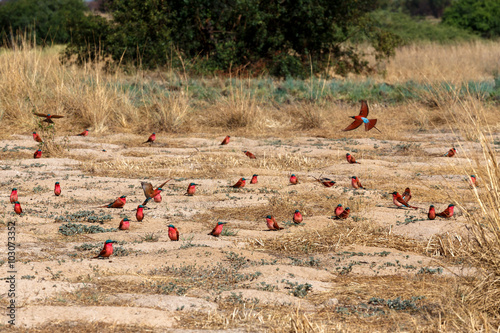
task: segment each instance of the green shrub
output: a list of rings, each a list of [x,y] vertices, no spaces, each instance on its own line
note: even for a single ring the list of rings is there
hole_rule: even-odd
[[[483,0],[479,1],[475,0],[458,0],[453,2],[452,6],[446,9],[443,16],[443,23],[448,25],[466,29],[479,34],[484,37],[490,38],[500,36],[500,1],[496,0]]]

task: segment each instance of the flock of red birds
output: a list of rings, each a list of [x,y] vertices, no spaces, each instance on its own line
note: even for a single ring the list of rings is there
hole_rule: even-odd
[[[150,199],[158,203],[162,201],[161,194],[163,188],[171,179],[154,188],[149,182],[141,182],[146,200],[136,209],[136,218],[140,223],[144,218],[144,210]],[[378,119],[367,119],[368,113],[368,106],[366,101],[361,101],[360,115],[351,117],[355,120],[344,131],[354,130],[364,123],[366,132],[373,128],[381,132],[375,126]],[[412,197],[410,188],[406,188],[402,195],[397,192],[392,192],[393,202],[398,208],[407,208],[418,209],[418,207],[412,206],[408,203]],[[438,216],[444,218],[453,217],[454,205],[450,204],[443,212],[436,214],[434,205],[429,206],[428,219],[433,220]],[[10,197],[10,202],[14,204],[14,212],[19,215],[23,212],[18,199],[17,188],[13,188]],[[95,258],[108,258],[113,252],[112,240],[107,240],[101,252]],[[350,213],[350,207],[343,208],[339,203],[334,212],[336,219],[347,219]],[[121,196],[111,203],[99,207],[104,208],[123,208],[126,203],[126,196]],[[268,229],[275,231],[283,229],[272,215],[267,215],[266,222]],[[168,227],[168,236],[173,241],[179,241],[179,230],[171,223]],[[53,119],[64,118],[60,115],[35,113],[35,115],[46,118],[42,121],[54,125]],[[218,222],[209,235],[219,237],[226,222]],[[321,177],[319,178],[312,177],[326,187],[333,187],[336,182],[328,178]],[[351,176],[351,184],[354,189],[364,189],[358,176]],[[299,210],[295,210],[292,220],[295,224],[303,223],[303,216]],[[189,183],[185,196],[194,196],[196,189],[197,183]],[[120,221],[119,230],[126,230],[130,229],[130,221],[127,217]],[[240,178],[235,184],[229,187],[240,189],[246,185],[247,178]],[[360,164],[351,154],[346,153],[346,161],[351,164]],[[299,179],[294,173],[289,178],[290,185],[299,185]],[[54,193],[58,197],[61,193],[60,182],[55,182]],[[156,138],[156,134],[152,133],[144,143],[154,144]],[[449,157],[455,156],[457,152],[454,147],[442,156]],[[43,143],[42,137],[33,131],[33,138],[36,142]],[[258,184],[258,175],[254,173],[249,184]],[[468,182],[472,186],[476,186],[476,177],[472,174]],[[230,138],[228,134],[219,145],[226,145],[230,143]],[[248,151],[242,152],[251,159],[257,158],[254,154]],[[43,150],[39,149],[34,153],[34,158],[40,158]],[[87,129],[77,136],[88,136],[89,130]]]

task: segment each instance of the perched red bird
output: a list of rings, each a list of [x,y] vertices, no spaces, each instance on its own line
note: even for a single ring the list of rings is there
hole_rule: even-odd
[[[169,179],[163,183],[155,189],[154,189],[152,184],[147,182],[141,182],[141,185],[143,189],[146,200],[141,205],[146,206],[149,201],[154,198],[154,202],[161,202],[161,195],[159,198],[158,197],[159,201],[155,198],[158,194],[160,194],[163,189],[162,187],[168,182],[172,179]]]
[[[190,183],[188,186],[187,190],[186,195],[191,196],[193,196],[195,193],[196,189],[196,185],[200,185],[195,183]]]
[[[233,185],[229,187],[238,188],[242,188],[244,187],[246,183],[246,179],[244,178],[240,178],[240,180],[236,181],[238,182]]]
[[[118,198],[113,202],[112,202],[107,205],[101,206],[101,208],[123,208],[126,202],[126,196],[122,196]]]
[[[291,175],[289,180],[292,185],[295,185],[299,183],[297,176],[294,174]]]
[[[226,222],[218,222],[216,226],[214,228],[208,235],[213,235],[211,236],[219,237],[219,236],[222,232],[224,224],[226,224]]]
[[[256,159],[256,156],[252,153],[248,151],[243,151],[245,154],[247,156],[251,159]]]
[[[409,208],[418,209],[418,207],[415,207],[408,204],[398,192],[393,192],[391,193],[393,196],[393,203],[398,207],[405,207]]]
[[[360,182],[359,178],[355,177],[357,176],[352,176],[351,179],[352,179],[351,183],[353,188],[356,189],[360,188],[364,189],[364,188]]]
[[[119,225],[119,229],[122,230],[129,230],[130,224],[130,222],[128,218],[125,218],[121,220]]]
[[[453,157],[456,153],[457,152],[455,148],[451,148],[448,152],[443,155],[445,157]]]
[[[444,218],[451,218],[453,216],[454,210],[454,204],[451,204],[442,212],[435,215]]]
[[[361,164],[355,160],[354,156],[353,156],[348,153],[346,155],[347,162],[351,164]]]
[[[14,206],[14,210],[16,214],[20,215],[22,213],[22,209],[20,203],[17,201],[15,201],[14,204],[15,204]]]
[[[256,174],[255,173],[252,177],[251,182],[250,180],[250,184],[257,184],[258,182],[258,177],[257,179],[258,175]]]
[[[57,197],[58,196],[61,194],[61,187],[59,182],[57,182],[55,184],[54,193]]]
[[[142,221],[144,218],[144,207],[143,205],[139,205],[137,208],[136,214],[136,218],[138,222],[142,222]]]
[[[336,182],[328,178],[318,178],[312,177],[315,179],[326,187],[332,187]]]
[[[335,210],[335,216],[337,217],[341,216],[340,215],[344,210],[344,209],[341,204],[338,204]]]
[[[156,134],[153,132],[149,137],[147,141],[143,142],[144,143],[154,143],[154,142],[156,139]]]
[[[477,180],[475,175],[471,175],[469,179],[469,185],[472,187],[477,187],[477,183],[476,182]]]
[[[377,131],[382,132],[377,128],[375,126],[377,122],[377,119],[367,119],[368,113],[369,113],[369,109],[366,100],[362,100],[361,103],[361,108],[360,112],[358,116],[352,116],[350,117],[354,119],[354,122],[344,129],[343,131],[348,131],[353,130],[357,128],[362,124],[364,123],[365,125],[365,131],[368,131],[373,128],[377,129]]]
[[[84,131],[79,134],[76,135],[78,136],[88,136],[89,131],[90,130],[86,129]]]
[[[303,221],[303,217],[299,210],[295,210],[293,217],[293,222],[297,224],[299,224]]]
[[[226,145],[228,144],[230,140],[230,136],[228,136],[230,135],[226,136],[223,140],[220,145]]]
[[[52,124],[55,123],[51,120],[53,119],[62,118],[65,116],[59,115],[54,115],[48,114],[36,113],[36,112],[34,113],[36,116],[43,117],[47,118],[42,121],[45,122]]]
[[[271,230],[280,230],[284,228],[280,227],[274,217],[270,215],[269,215],[267,216],[266,217],[266,223],[270,231]]]
[[[41,158],[42,154],[42,151],[43,150],[39,149],[34,153],[34,158],[37,159],[37,158]]]
[[[173,225],[171,223],[168,227],[168,235],[171,241],[178,241],[179,239],[179,232],[177,228]]]
[[[113,247],[112,243],[117,243],[114,241],[110,240],[106,240],[105,244],[104,242],[104,247],[99,254],[95,257],[93,257],[93,259],[100,258],[102,259],[107,258],[111,256],[113,252]]]
[[[343,212],[336,218],[341,219],[347,219],[349,215],[350,211],[350,208],[348,207],[347,206]]]
[[[10,202],[12,203],[16,203],[14,202],[18,201],[18,197],[17,188],[13,188],[11,193],[10,196]]]
[[[436,217],[435,207],[432,205],[430,205],[429,212],[428,211],[428,216],[429,220],[434,220]]]
[[[407,187],[404,192],[403,191],[402,197],[404,201],[409,202],[412,197],[411,193],[410,188]]]
[[[33,132],[33,139],[37,142],[43,142],[42,137],[41,139],[40,135],[35,132]]]

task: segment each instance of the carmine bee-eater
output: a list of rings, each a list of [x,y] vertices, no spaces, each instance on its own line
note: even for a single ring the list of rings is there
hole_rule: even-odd
[[[442,212],[435,215],[444,218],[451,218],[453,216],[454,210],[454,204],[451,204]]]
[[[299,210],[295,210],[293,217],[293,222],[297,224],[299,224],[303,221],[303,217]]]
[[[102,259],[107,258],[111,256],[113,252],[113,247],[112,243],[116,243],[116,241],[108,240],[106,240],[104,244],[104,246],[100,253],[95,257],[92,258],[94,259],[98,258]]]
[[[123,208],[126,202],[126,196],[122,196],[118,198],[113,202],[109,203],[108,205],[100,206],[100,208]]]
[[[129,230],[130,224],[130,222],[128,218],[124,218],[120,221],[119,228],[121,230]]]
[[[258,175],[256,174],[255,173],[252,177],[251,182],[250,180],[250,184],[257,184],[258,182],[258,177],[257,179]]]
[[[443,155],[445,157],[453,157],[457,152],[455,148],[453,148],[455,147],[451,148],[448,152]]]
[[[223,140],[220,145],[226,145],[228,144],[230,140],[230,136],[228,136],[230,135],[226,136]]]
[[[42,121],[51,124],[55,123],[51,120],[53,119],[62,118],[65,116],[59,115],[54,115],[48,114],[36,113],[36,112],[34,113],[36,116],[43,117],[47,118]]]
[[[179,239],[179,232],[177,228],[173,225],[171,223],[168,227],[168,235],[171,241],[178,241]],[[220,232],[219,233],[220,235]]]
[[[190,183],[188,186],[187,191],[185,195],[189,196],[193,196],[194,195],[196,190],[196,186],[200,184],[192,183]]]
[[[89,131],[90,130],[86,129],[84,131],[79,134],[76,135],[78,136],[88,136]]]
[[[57,182],[55,184],[54,193],[57,197],[58,196],[61,194],[61,187],[59,182]]]
[[[37,142],[43,142],[42,137],[41,139],[40,135],[35,132],[33,132],[33,139]]]
[[[354,156],[353,156],[348,153],[346,155],[347,162],[351,164],[361,164],[355,160]]]
[[[256,159],[256,156],[252,153],[248,151],[243,151],[245,154],[247,156],[251,159]]]
[[[142,222],[142,221],[144,218],[144,207],[143,205],[139,205],[137,208],[136,214],[136,218],[138,222]]]
[[[267,215],[266,218],[266,223],[269,230],[282,230],[283,228],[279,226],[277,222],[273,216],[269,215]]]
[[[292,185],[295,185],[299,183],[297,176],[294,174],[291,175],[289,180]]]
[[[16,203],[14,202],[18,201],[18,197],[17,188],[13,188],[11,193],[10,196],[10,202],[12,203]]]
[[[219,236],[222,232],[224,224],[228,223],[226,222],[218,222],[216,226],[214,228],[208,235],[213,235],[211,236],[219,237]]]
[[[144,207],[152,198],[156,199],[153,201],[157,202],[161,202],[161,195],[158,199],[159,201],[155,198],[159,193],[160,194],[163,189],[162,188],[165,184],[171,180],[172,179],[169,179],[155,189],[154,189],[152,184],[147,182],[141,182],[141,185],[143,189],[146,199],[142,204]]]
[[[475,175],[471,175],[469,179],[469,185],[472,187],[477,187],[477,185],[476,180],[477,180]]]
[[[143,142],[144,143],[150,143],[150,144],[154,143],[154,142],[156,139],[156,134],[153,132],[149,137],[147,141]]]
[[[20,203],[17,201],[15,201],[14,204],[14,210],[16,214],[20,215],[22,213],[22,209]]]
[[[233,185],[229,187],[238,188],[242,188],[244,187],[246,183],[246,179],[244,178],[240,178],[240,180],[236,181],[238,182]]]
[[[434,220],[436,218],[436,214],[434,205],[430,205],[429,211],[428,214],[428,219],[430,220]]]
[[[43,150],[39,149],[34,153],[34,158],[37,159],[37,158],[41,158],[42,154],[42,151]]]
[[[377,119],[367,119],[368,113],[369,113],[369,109],[366,100],[362,100],[361,103],[361,108],[360,112],[358,116],[352,116],[350,117],[354,119],[354,122],[344,129],[343,131],[348,131],[353,130],[357,128],[362,124],[364,123],[365,125],[365,131],[368,131],[373,128],[377,129],[377,131],[382,132],[377,128],[375,126],[377,122]]]
[[[408,203],[412,197],[411,192],[409,187],[407,187],[403,193],[402,196],[403,200],[407,202]]]
[[[312,177],[315,179],[326,187],[332,187],[336,182],[328,178],[323,178],[325,177],[319,178]]]
[[[344,209],[341,204],[338,204],[335,210],[335,216],[337,217],[341,216],[340,215],[344,210]]]
[[[409,208],[418,209],[418,207],[415,207],[408,204],[398,192],[392,192],[393,199],[393,203],[398,207],[405,207]]]
[[[356,189],[360,188],[364,189],[364,188],[361,183],[359,179],[359,178],[355,177],[357,176],[352,176],[351,179],[352,179],[351,182],[353,188]]]
[[[346,207],[344,211],[336,218],[341,219],[347,219],[349,215],[350,211],[350,208],[348,207]]]
[[[160,192],[153,197],[154,202],[159,203],[163,200],[162,199],[161,192]]]

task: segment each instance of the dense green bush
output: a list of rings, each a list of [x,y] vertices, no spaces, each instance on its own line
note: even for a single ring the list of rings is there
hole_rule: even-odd
[[[458,0],[453,2],[452,6],[446,9],[443,18],[443,23],[449,25],[467,29],[488,38],[500,36],[500,0]]]

